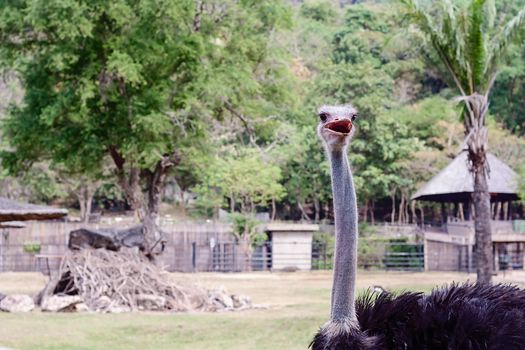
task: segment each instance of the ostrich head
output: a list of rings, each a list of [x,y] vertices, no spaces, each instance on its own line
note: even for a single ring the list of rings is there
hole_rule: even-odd
[[[347,146],[354,133],[354,125],[353,123],[357,116],[357,110],[352,106],[348,104],[347,105],[335,106],[323,106],[319,108],[318,113],[320,121],[317,130],[319,137],[323,140],[328,151],[335,150],[342,150]]]

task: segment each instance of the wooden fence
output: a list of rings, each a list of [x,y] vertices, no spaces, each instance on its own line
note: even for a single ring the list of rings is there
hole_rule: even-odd
[[[231,225],[213,222],[201,223],[182,223],[166,221],[161,223],[162,230],[166,233],[167,245],[164,253],[161,257],[160,263],[165,265],[168,270],[188,272],[195,271],[235,271],[241,264],[237,260],[242,258],[231,231]],[[17,229],[0,229],[0,271],[41,271],[54,270],[58,267],[61,257],[67,250],[69,232],[82,227],[86,227],[95,229],[113,227],[118,227],[118,223],[106,224],[86,224],[56,221],[50,222],[28,222],[26,227]]]

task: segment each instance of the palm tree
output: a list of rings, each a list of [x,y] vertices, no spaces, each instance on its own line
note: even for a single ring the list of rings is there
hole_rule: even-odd
[[[465,143],[468,149],[469,163],[474,182],[474,192],[472,197],[475,211],[475,228],[477,271],[478,283],[491,284],[493,265],[490,214],[490,199],[487,180],[489,172],[486,156],[488,143],[487,136],[486,117],[489,103],[488,98],[502,60],[510,43],[516,38],[520,28],[525,20],[525,6],[521,9],[517,15],[504,24],[495,22],[496,12],[494,0],[400,0],[410,21],[426,40],[429,46],[433,48],[448,73],[448,77],[460,93],[460,100],[464,103],[463,120],[466,138]]]

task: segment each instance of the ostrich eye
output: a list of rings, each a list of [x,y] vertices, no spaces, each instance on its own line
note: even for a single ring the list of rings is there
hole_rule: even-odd
[[[351,117],[351,121],[353,121],[359,116],[357,114],[353,114]]]
[[[324,112],[320,112],[322,113],[319,113],[319,117],[322,122],[325,122],[328,118],[328,114]]]

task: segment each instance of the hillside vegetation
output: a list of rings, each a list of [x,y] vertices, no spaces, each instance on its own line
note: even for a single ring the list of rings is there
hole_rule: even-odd
[[[0,12],[0,60],[4,78],[0,88],[2,121],[2,165],[0,195],[79,208],[81,216],[87,217],[91,207],[133,209],[141,217],[163,213],[175,202],[182,216],[217,218],[221,209],[246,215],[266,210],[272,218],[317,221],[332,218],[329,170],[316,132],[316,109],[323,104],[352,103],[359,111],[356,136],[349,149],[355,173],[362,221],[414,222],[416,209],[408,200],[415,190],[460,152],[464,142],[462,111],[447,75],[434,53],[426,49],[422,37],[409,27],[396,1],[335,1],[323,0],[295,1],[203,1],[189,0],[161,3],[154,1],[91,1],[85,5],[72,0],[51,0],[44,3],[29,0],[4,3]],[[525,45],[513,44],[490,96],[489,150],[524,176],[525,142]],[[498,21],[504,21],[517,13],[524,1],[497,1]]]

